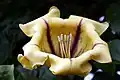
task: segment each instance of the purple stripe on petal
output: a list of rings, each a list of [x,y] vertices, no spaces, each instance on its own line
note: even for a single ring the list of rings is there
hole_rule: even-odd
[[[71,52],[71,56],[72,58],[75,53],[75,49],[77,46],[79,40],[81,28],[81,26],[83,19],[81,19],[79,25],[78,24],[76,33],[75,38],[71,47],[70,54]]]
[[[53,54],[55,54],[55,52],[51,38],[49,25],[45,19],[43,19],[47,27],[47,40],[52,53]]]
[[[95,46],[99,44],[106,45],[103,43],[95,43],[92,48],[93,50]]]

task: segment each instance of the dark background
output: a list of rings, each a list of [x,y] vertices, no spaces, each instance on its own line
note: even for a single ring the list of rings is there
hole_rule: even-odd
[[[74,15],[83,16],[100,22],[99,19],[101,16],[105,16],[105,19],[102,21],[101,22],[107,21],[110,23],[110,27],[101,37],[102,39],[106,41],[109,45],[110,50],[113,61],[113,63],[111,64],[99,64],[95,62],[91,63],[93,64],[93,69],[91,73],[94,73],[95,75],[93,80],[120,80],[120,76],[117,74],[116,73],[120,68],[119,64],[120,64],[120,39],[119,41],[120,37],[118,35],[119,35],[120,27],[120,2],[119,0],[0,0],[0,62],[1,66],[4,65],[9,65],[14,64],[14,74],[15,80],[56,80],[56,76],[52,75],[48,70],[47,67],[43,67],[39,69],[31,71],[27,70],[22,68],[17,60],[17,55],[23,52],[21,47],[31,39],[24,35],[24,34],[19,28],[18,24],[21,23],[25,23],[35,19],[46,14],[51,6],[56,6],[60,9],[62,18],[66,18],[70,16],[69,15],[73,14]],[[72,80],[83,80],[82,78],[78,76],[75,76],[70,79]],[[104,72],[97,72],[95,71],[99,68],[100,68],[104,70]],[[117,32],[118,34],[117,36],[113,34],[112,31]],[[68,78],[64,77],[65,80]]]

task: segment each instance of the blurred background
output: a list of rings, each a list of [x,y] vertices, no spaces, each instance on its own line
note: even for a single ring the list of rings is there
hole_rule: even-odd
[[[14,76],[13,80],[120,80],[120,14],[120,0],[0,0],[0,67],[0,80],[10,80],[9,76]],[[31,71],[29,70],[23,69],[17,60],[17,55],[21,53],[22,55],[23,53],[22,46],[27,43],[30,39],[21,31],[18,25],[20,23],[25,23],[40,17],[47,13],[49,9],[52,6],[56,6],[60,9],[62,18],[68,18],[70,14],[86,17],[97,21],[102,22],[106,21],[110,23],[110,27],[108,29],[101,37],[104,41],[106,41],[109,45],[110,52],[113,60],[113,63],[109,64],[102,64],[92,61],[91,62],[92,66],[93,64],[93,69],[89,75],[84,78],[76,75],[67,76],[63,76],[61,79],[59,76],[54,76],[48,69],[48,67],[44,66],[40,68]],[[14,70],[13,74],[9,71]],[[13,65],[14,65],[13,68],[8,68]],[[7,66],[5,69],[5,65]]]

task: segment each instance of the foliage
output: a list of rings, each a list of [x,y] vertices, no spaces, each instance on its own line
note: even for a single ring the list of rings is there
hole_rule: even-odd
[[[1,63],[0,70],[0,80],[9,80],[11,79],[6,79],[10,76],[14,76],[15,78],[15,80],[55,80],[58,78],[52,74],[48,69],[48,68],[44,66],[36,70],[31,71],[29,70],[23,69],[18,62],[16,58],[18,53],[23,53],[22,48],[23,45],[31,39],[27,37],[26,37],[19,28],[18,25],[20,23],[25,23],[32,20],[45,14],[49,8],[50,7],[53,5],[58,6],[59,9],[60,7],[62,17],[67,17],[71,14],[73,14],[87,17],[98,21],[99,17],[106,15],[106,20],[110,22],[110,27],[115,31],[120,31],[119,24],[120,26],[120,15],[119,17],[120,12],[119,7],[120,9],[120,1],[112,0],[83,0],[79,2],[79,0],[64,0],[66,1],[58,0],[35,0],[37,1],[31,0],[1,0],[0,3],[0,11],[1,9],[0,16],[0,65]],[[113,63],[109,64],[101,64],[94,62],[93,65],[94,66],[92,72],[98,75],[100,80],[105,80],[105,75],[101,75],[103,76],[103,79],[100,79],[100,74],[99,72],[99,76],[96,71],[98,67],[104,70],[105,74],[109,74],[109,76],[114,75],[116,75],[116,70],[118,70],[120,62],[120,44],[119,46],[120,41],[118,40],[114,40],[110,42],[108,42],[109,46],[109,47],[113,61]],[[76,76],[69,78],[72,80],[78,80],[82,77]],[[11,64],[11,67],[13,63],[14,65],[14,74],[9,74],[9,70],[10,72],[13,68],[10,67]],[[106,38],[112,37],[111,36],[111,34],[107,34]],[[68,80],[68,78],[66,77],[62,77],[66,80]],[[98,80],[97,78],[95,79],[95,78],[93,79]],[[100,73],[103,74],[103,73],[104,72]],[[115,66],[117,65],[118,67]],[[1,76],[2,74],[2,78]]]

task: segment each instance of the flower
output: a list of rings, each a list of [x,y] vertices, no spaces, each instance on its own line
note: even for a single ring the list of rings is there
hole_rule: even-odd
[[[47,65],[52,73],[55,75],[66,75],[71,74],[84,76],[88,74],[91,70],[92,69],[92,65],[87,61],[92,60],[94,60],[101,63],[109,63],[112,61],[110,55],[107,43],[100,39],[100,37],[99,37],[108,27],[109,26],[107,22],[103,23],[100,23],[90,19],[83,17],[72,15],[67,19],[64,19],[60,18],[60,12],[58,8],[54,6],[55,7],[50,8],[49,12],[45,15],[37,19],[25,24],[19,25],[21,29],[27,36],[32,37],[32,38],[23,48],[24,52],[24,56],[20,54],[18,56],[18,61],[26,68],[31,69],[37,66],[43,65]]]

